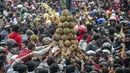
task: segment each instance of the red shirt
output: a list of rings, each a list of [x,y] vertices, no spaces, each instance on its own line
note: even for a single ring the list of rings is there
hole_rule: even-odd
[[[8,37],[11,39],[14,39],[17,43],[20,48],[22,47],[22,38],[18,33],[14,32],[13,32],[11,33],[10,33]]]
[[[77,36],[77,39],[79,43],[80,41],[83,37],[82,35],[81,35],[79,36]]]
[[[23,49],[19,55],[18,55],[16,59],[20,58],[32,52],[32,51],[25,48],[26,49]],[[30,58],[25,58],[27,59],[22,59],[23,62],[26,62],[30,60]],[[11,64],[15,61],[13,60],[13,61],[9,63]]]

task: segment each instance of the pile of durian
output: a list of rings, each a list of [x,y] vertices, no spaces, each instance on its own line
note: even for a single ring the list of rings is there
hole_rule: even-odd
[[[59,41],[62,41],[64,46],[67,48],[73,45],[78,45],[78,41],[76,39],[76,33],[74,29],[73,29],[75,25],[73,22],[73,18],[70,14],[69,10],[65,9],[62,11],[62,14],[60,18],[60,22],[61,21],[58,25],[58,27],[55,32],[55,33],[52,38],[53,38],[53,40],[59,43],[61,42]]]

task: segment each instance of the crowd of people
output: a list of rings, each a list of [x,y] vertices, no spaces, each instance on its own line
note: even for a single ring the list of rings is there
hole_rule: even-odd
[[[71,14],[75,25],[74,29],[76,33],[78,44],[77,52],[73,53],[73,50],[68,51],[64,54],[61,54],[61,49],[63,45],[62,43],[58,44],[52,38],[55,32],[58,27],[58,23],[60,23],[60,17],[62,8],[61,4],[62,0],[0,0],[0,73],[130,73],[130,19],[130,15],[129,6],[130,0],[91,0],[77,1],[70,0],[68,4],[72,4],[70,8],[67,9],[71,11]]]

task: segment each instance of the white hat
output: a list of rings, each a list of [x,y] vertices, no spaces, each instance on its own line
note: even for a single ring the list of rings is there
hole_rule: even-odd
[[[89,55],[95,55],[97,53],[92,50],[90,50],[86,53]]]
[[[110,16],[116,16],[116,14],[114,13]]]
[[[7,0],[10,1],[12,2],[12,0]]]
[[[101,52],[107,53],[109,55],[111,52],[109,50],[105,49]]]
[[[18,8],[22,8],[24,6],[20,4],[16,7]]]

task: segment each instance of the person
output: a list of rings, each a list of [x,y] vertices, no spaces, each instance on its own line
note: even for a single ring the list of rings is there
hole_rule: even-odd
[[[98,45],[97,41],[101,38],[100,34],[94,34],[92,37],[92,41],[87,45],[86,50],[86,51],[93,50],[94,51],[98,49]]]
[[[54,63],[50,66],[50,73],[58,73],[56,72],[60,71],[58,64]]]
[[[80,40],[79,45],[85,52],[87,46],[87,42],[86,44],[87,40],[86,42],[88,36],[85,34],[84,35],[82,40]]]
[[[47,68],[37,68],[39,69],[35,70],[35,73],[49,73],[51,71]]]
[[[15,40],[11,39],[10,39],[6,41],[7,47],[7,53],[8,51],[7,55],[7,59],[8,63],[11,62],[11,58],[13,55],[17,55],[19,53],[18,49],[19,51],[19,47]]]
[[[61,7],[61,1],[59,0],[9,0],[5,2],[5,6],[3,14],[0,14],[0,24],[3,26],[0,26],[0,59],[5,61],[3,63],[0,61],[0,73],[37,73],[94,73],[130,73],[129,70],[130,64],[129,66],[130,61],[129,36],[129,11],[123,10],[128,8],[121,8],[123,4],[122,0],[119,3],[119,0],[116,0],[117,2],[111,0],[105,1],[97,0],[77,1],[73,0],[68,0],[68,7],[70,7],[70,15],[74,18],[71,22],[75,25],[74,29],[77,34],[73,33],[74,36],[77,35],[71,42],[71,47],[64,46],[64,41],[55,41],[51,39],[54,34],[56,29],[59,28],[56,24],[61,23],[60,18],[58,11]],[[71,8],[71,1],[75,6]],[[4,64],[6,65],[6,71],[4,71]],[[127,24],[127,29],[123,27]],[[73,44],[73,40],[78,42]],[[69,21],[69,17],[65,18]],[[6,57],[7,59],[8,62],[6,62]],[[68,28],[70,27],[65,27]],[[69,28],[72,29],[74,28]],[[1,2],[0,5],[1,6]]]
[[[14,32],[10,33],[8,37],[10,38],[8,39],[14,39],[17,43],[20,48],[22,48],[22,38],[19,34],[20,29],[19,31],[20,28],[19,25],[13,25],[12,27],[12,31]]]
[[[0,0],[0,13],[3,14],[4,8],[4,0]]]
[[[114,49],[115,47],[115,54],[119,54],[122,58],[125,56],[125,52],[126,48],[124,47],[126,47],[124,41],[124,40],[125,39],[121,38],[118,37],[116,42],[118,42],[114,44],[113,47]]]
[[[130,46],[128,45],[130,45],[129,41],[130,43],[130,34],[126,34],[125,39],[126,51],[130,50]]]
[[[18,73],[28,73],[27,69],[28,69],[26,65],[24,64],[20,64],[17,68]]]
[[[36,67],[36,65],[34,61],[32,60],[31,60],[27,62],[26,63],[28,69],[28,73],[34,73],[34,71]]]
[[[3,60],[0,60],[0,73],[5,73],[5,65]]]

